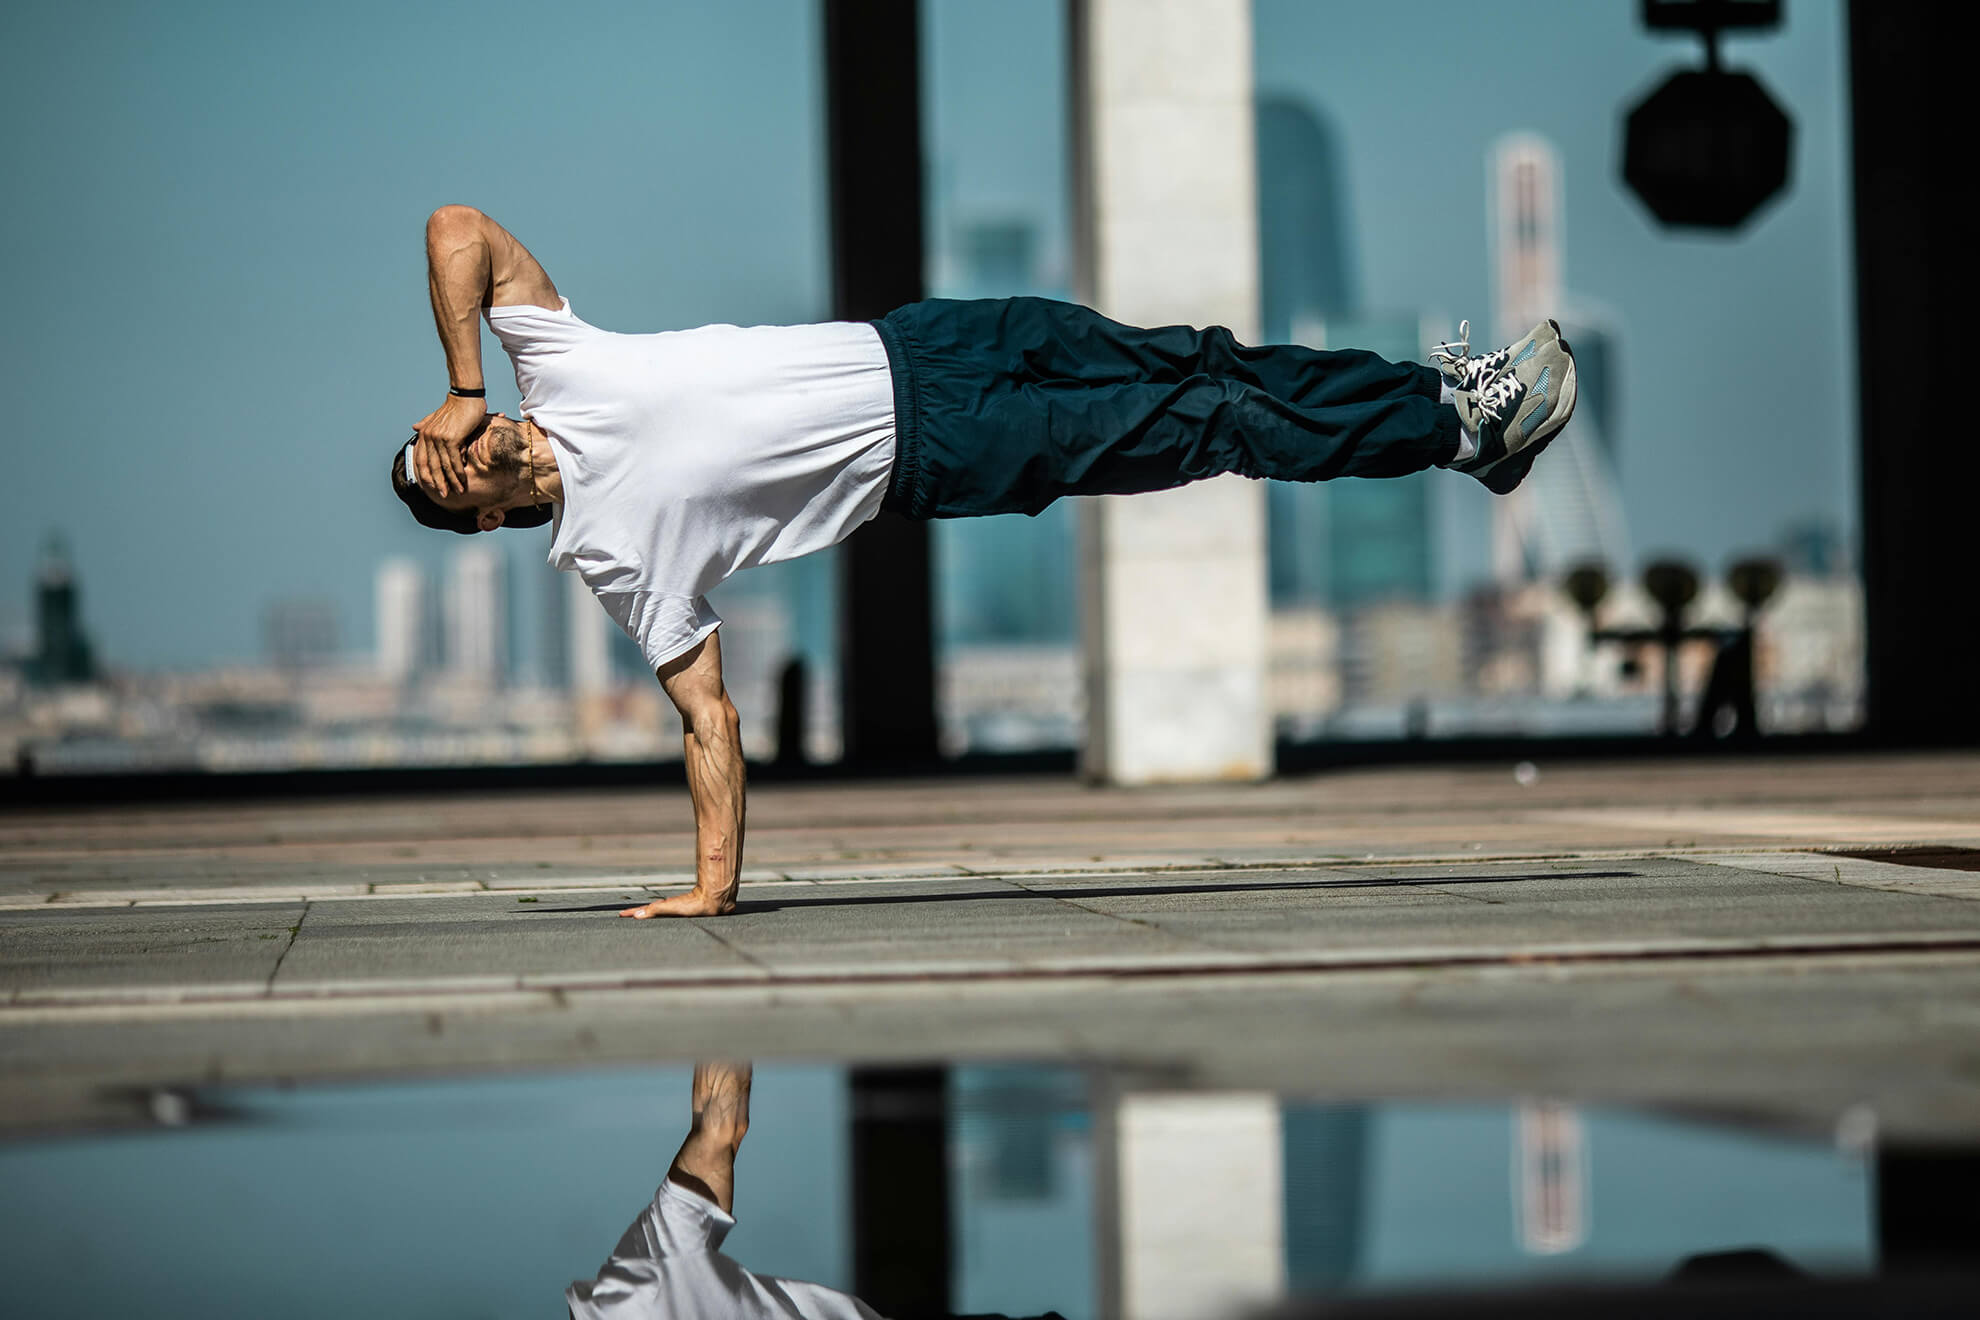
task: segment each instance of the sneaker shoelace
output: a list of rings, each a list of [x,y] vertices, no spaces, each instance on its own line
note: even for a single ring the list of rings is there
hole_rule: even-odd
[[[1509,348],[1473,357],[1469,353],[1469,320],[1460,322],[1457,340],[1436,344],[1430,355],[1434,363],[1453,383],[1456,388],[1478,390],[1489,376],[1504,366],[1509,356]]]
[[[1484,419],[1501,426],[1508,420],[1509,409],[1515,408],[1525,391],[1515,372],[1510,370],[1500,370],[1484,381],[1482,388],[1477,389],[1477,410]]]

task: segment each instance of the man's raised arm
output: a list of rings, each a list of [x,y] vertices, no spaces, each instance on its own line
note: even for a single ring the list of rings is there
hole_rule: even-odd
[[[429,291],[436,329],[446,357],[450,391],[443,404],[416,425],[415,478],[439,494],[466,489],[459,447],[485,420],[485,399],[451,392],[483,390],[479,317],[483,307],[527,304],[559,309],[562,301],[545,271],[521,243],[485,214],[469,206],[452,205],[439,208],[430,216],[426,227]]]
[[[639,917],[720,915],[733,911],[739,882],[743,845],[746,789],[738,713],[726,693],[722,678],[719,632],[715,633],[657,671],[658,679],[683,718],[686,772],[695,815],[697,854],[695,886],[688,892],[620,911],[620,916]]]

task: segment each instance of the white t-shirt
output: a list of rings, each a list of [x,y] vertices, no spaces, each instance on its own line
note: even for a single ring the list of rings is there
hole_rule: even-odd
[[[573,1283],[564,1292],[571,1316],[579,1320],[625,1320],[641,1317],[693,1320],[700,1317],[734,1317],[738,1320],[882,1320],[876,1313],[855,1297],[816,1284],[753,1274],[718,1252],[735,1219],[708,1200],[672,1182],[665,1181],[644,1213],[630,1226],[594,1281]]]
[[[849,322],[783,327],[712,326],[649,335],[601,331],[576,317],[566,299],[558,311],[528,305],[492,307],[485,314],[514,364],[524,415],[544,431],[555,453],[565,497],[556,516],[550,563],[578,573],[656,668],[697,644],[721,623],[704,594],[741,568],[795,558],[834,545],[879,511],[894,460],[895,421],[891,371],[877,331],[870,324]]]

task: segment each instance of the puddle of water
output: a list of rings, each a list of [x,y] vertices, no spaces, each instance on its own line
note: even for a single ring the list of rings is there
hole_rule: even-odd
[[[1649,1113],[1540,1104],[1329,1103],[1272,1093],[1147,1091],[1111,1075],[1015,1064],[888,1072],[831,1066],[761,1066],[750,1081],[748,1136],[733,1164],[735,1225],[721,1253],[749,1271],[865,1293],[884,1315],[916,1309],[1066,1318],[1227,1313],[1302,1293],[1365,1298],[1419,1290],[1658,1280],[1700,1254],[1758,1249],[1795,1270],[1848,1277],[1877,1269],[1876,1165],[1867,1116],[1852,1116],[1840,1141]],[[666,1177],[690,1125],[691,1069],[663,1068],[353,1086],[210,1088],[156,1098],[159,1128],[0,1144],[0,1197],[9,1311],[60,1314],[85,1294],[93,1313],[156,1316],[537,1316],[557,1313],[565,1284],[591,1278]]]

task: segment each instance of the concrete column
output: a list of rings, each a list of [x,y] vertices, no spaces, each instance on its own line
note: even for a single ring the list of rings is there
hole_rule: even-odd
[[[1071,0],[1075,199],[1081,298],[1110,317],[1136,324],[1222,324],[1249,342],[1258,336],[1259,306],[1250,0]],[[1229,477],[1161,494],[1081,501],[1079,539],[1088,724],[1081,768],[1089,777],[1125,784],[1261,778],[1271,772],[1272,739],[1266,689],[1267,639],[1265,492],[1262,483]]]
[[[1103,1182],[1096,1207],[1109,1222],[1102,1223],[1101,1310],[1129,1320],[1164,1320],[1238,1314],[1278,1299],[1286,1291],[1282,1121],[1276,1097],[1269,1094],[1226,1093],[1201,1095],[1129,1093],[1103,1114],[1097,1133]]]

